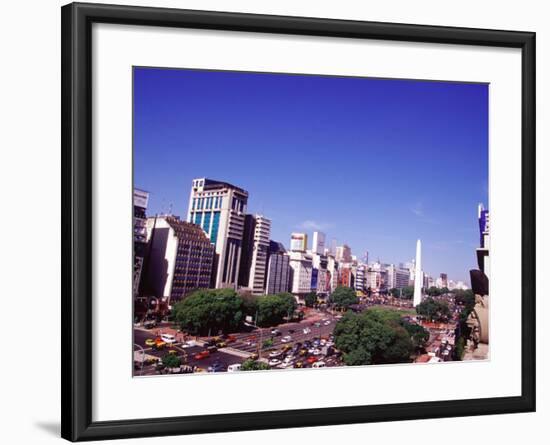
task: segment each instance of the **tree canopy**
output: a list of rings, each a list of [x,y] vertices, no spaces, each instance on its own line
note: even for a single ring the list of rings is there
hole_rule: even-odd
[[[257,324],[260,326],[273,326],[282,323],[286,317],[291,318],[297,306],[296,300],[292,294],[288,293],[280,293],[280,294],[260,296],[256,299],[257,318]]]
[[[451,314],[448,304],[444,301],[436,300],[430,296],[415,307],[418,314],[424,317],[433,322],[442,322],[447,321]]]
[[[402,288],[402,291],[401,295],[403,299],[412,299],[414,294],[414,287],[412,286],[406,286]]]
[[[231,289],[208,289],[206,290],[198,290],[191,294],[181,301],[175,304],[173,310],[174,320],[180,325],[181,329],[195,334],[204,335],[216,334],[220,331],[225,332],[229,332],[237,330],[242,324],[244,319],[244,313],[243,300]]]
[[[355,290],[349,287],[345,286],[338,286],[332,293],[330,297],[331,302],[338,308],[343,309],[347,309],[351,305],[359,303]]]
[[[317,302],[317,295],[315,292],[311,292],[307,294],[306,294],[304,298],[304,300],[306,307],[313,307]]]
[[[166,354],[162,359],[162,363],[168,368],[176,368],[180,366],[182,362],[180,357],[176,355],[170,354]]]
[[[270,368],[268,364],[263,362],[250,359],[248,359],[242,363],[240,370],[243,371],[268,370]]]
[[[396,311],[374,308],[359,314],[348,312],[336,325],[334,331],[336,347],[344,353],[344,362],[348,365],[361,365],[410,362],[411,355],[414,351],[414,345],[410,334],[404,326],[404,322]]]

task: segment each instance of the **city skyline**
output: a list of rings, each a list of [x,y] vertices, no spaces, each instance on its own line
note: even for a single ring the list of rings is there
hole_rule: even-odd
[[[476,216],[477,203],[487,201],[487,85],[399,80],[135,68],[134,185],[151,192],[149,214],[172,212],[184,218],[187,213],[189,187],[193,178],[208,177],[231,183],[250,192],[247,213],[263,214],[272,221],[272,238],[288,247],[291,232],[327,233],[327,246],[335,238],[339,245],[348,244],[360,259],[367,250],[371,258],[395,264],[413,259],[416,239],[422,239],[424,270],[434,278],[444,271],[456,281],[468,282],[468,270],[477,267],[472,248],[478,245],[479,233]]]

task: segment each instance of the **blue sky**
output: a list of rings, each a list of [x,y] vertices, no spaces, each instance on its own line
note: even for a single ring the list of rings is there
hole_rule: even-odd
[[[249,191],[249,213],[261,213],[272,219],[272,238],[288,246],[291,232],[321,230],[327,234],[327,245],[333,239],[351,246],[353,253],[361,256],[368,250],[370,259],[393,263],[405,262],[414,257],[416,238],[423,240],[423,270],[435,277],[445,271],[451,279],[469,281],[469,270],[476,267],[475,248],[478,244],[477,203],[488,201],[488,85],[404,80],[145,68],[134,68],[134,186],[151,192],[148,214],[165,213],[171,206],[173,213],[185,218],[192,178],[205,177],[230,182]]]

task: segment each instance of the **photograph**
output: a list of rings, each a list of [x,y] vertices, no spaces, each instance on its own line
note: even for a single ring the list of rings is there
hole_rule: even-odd
[[[310,73],[248,72],[134,65],[133,70],[133,199],[127,203],[133,213],[133,296],[133,377],[290,370],[379,365],[444,365],[453,362],[490,360],[489,333],[490,311],[489,84],[459,81],[341,76]]]

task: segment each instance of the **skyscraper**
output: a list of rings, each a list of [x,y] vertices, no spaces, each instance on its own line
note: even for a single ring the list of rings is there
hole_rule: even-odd
[[[416,306],[421,303],[422,297],[423,275],[421,265],[421,243],[420,238],[417,242],[416,249],[415,268],[414,289],[413,302],[413,306],[417,307]]]
[[[147,271],[147,286],[152,295],[160,299],[170,301],[178,301],[194,290],[209,287],[211,278],[214,255],[214,247],[204,232],[199,226],[183,221],[173,216],[163,216],[147,219],[147,231],[149,243],[149,259]]]
[[[348,245],[344,244],[345,245],[339,246],[336,249],[336,260],[340,262],[348,263],[352,261],[351,249]]]
[[[268,264],[265,290],[266,294],[274,294],[289,291],[289,279],[290,273],[289,258],[284,247],[280,242],[270,241],[269,248]]]
[[[133,292],[134,298],[138,297],[145,253],[147,240],[146,221],[146,211],[149,197],[149,193],[138,189],[134,189],[133,197],[134,209],[133,221],[134,223],[134,257],[133,280]]]
[[[238,280],[243,236],[244,222],[248,198],[248,191],[225,182],[204,178],[193,179],[190,195],[187,220],[201,227],[215,246],[216,258],[213,276],[212,285],[217,288],[229,287],[236,288]]]
[[[478,206],[478,219],[480,234],[480,246],[476,249],[476,253],[479,269],[489,277],[490,267],[489,257],[490,239],[489,210],[485,209],[481,202]]]
[[[313,234],[312,244],[312,248],[311,250],[313,254],[318,254],[323,255],[325,250],[325,235],[323,232],[315,231]]]
[[[249,277],[248,287],[252,289],[252,293],[256,295],[264,294],[268,251],[270,242],[271,221],[260,214],[254,217],[255,222],[254,229],[252,254]]]

